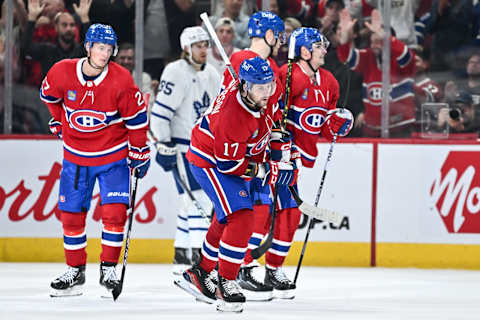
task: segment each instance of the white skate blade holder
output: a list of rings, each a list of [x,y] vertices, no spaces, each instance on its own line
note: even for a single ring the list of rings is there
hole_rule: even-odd
[[[204,295],[192,284],[187,281],[182,277],[180,277],[174,280],[174,284],[183,290],[191,295],[198,301],[209,304],[212,304],[216,301],[209,298]]]
[[[220,312],[230,312],[239,313],[243,312],[243,307],[244,303],[238,303],[240,302],[232,303],[228,303],[223,300],[219,299],[220,300],[217,300],[216,310]]]
[[[77,285],[75,286],[64,290],[60,290],[51,288],[50,293],[50,297],[64,297],[79,296],[83,294],[83,286],[81,285]]]

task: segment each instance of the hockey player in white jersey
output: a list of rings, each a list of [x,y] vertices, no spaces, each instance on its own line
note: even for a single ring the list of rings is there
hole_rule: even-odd
[[[180,36],[180,43],[183,51],[180,59],[169,64],[165,68],[162,75],[156,100],[151,111],[151,130],[154,136],[157,152],[156,161],[165,170],[173,173],[182,202],[177,218],[177,228],[175,238],[174,274],[181,274],[186,266],[190,265],[200,258],[200,249],[209,225],[205,212],[209,214],[212,206],[210,201],[192,175],[188,163],[184,158],[189,146],[191,131],[196,121],[207,108],[214,99],[220,88],[221,78],[213,66],[206,64],[207,50],[210,40],[208,34],[200,27],[189,27],[184,29]],[[183,188],[181,182],[185,183],[203,209],[204,214],[202,215]]]

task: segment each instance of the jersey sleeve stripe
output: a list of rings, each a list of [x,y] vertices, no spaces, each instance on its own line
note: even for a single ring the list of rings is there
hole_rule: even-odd
[[[206,153],[204,152],[192,145],[190,145],[190,151],[197,156],[203,159],[211,164],[215,166],[216,164],[216,160],[212,157]]]
[[[171,121],[171,119],[165,116],[158,114],[154,112],[151,112],[151,116],[152,115],[161,119],[163,119],[169,122]]]
[[[234,172],[244,163],[245,159],[245,158],[240,159],[242,160],[221,160],[217,158],[217,167],[220,172],[225,173],[230,173]]]
[[[155,102],[156,106],[157,105],[164,108],[173,113],[175,113],[175,110],[172,108],[162,103],[157,100]]]
[[[356,49],[351,49],[348,57],[346,62],[347,64],[351,69],[355,69],[357,67],[359,58],[358,57],[358,50]]]
[[[40,92],[40,99],[45,102],[48,103],[57,103],[61,101],[62,100],[61,98],[57,98],[52,96],[44,95],[43,92],[43,88]]]
[[[304,157],[306,160],[311,161],[315,161],[315,156],[309,154],[300,148],[299,146],[295,145],[296,149],[297,148],[303,158]]]
[[[126,116],[122,117],[123,120],[127,120],[127,121],[135,118],[144,113],[146,114],[146,109],[145,107],[143,108],[138,111],[133,115],[131,116]]]
[[[125,125],[128,129],[132,130],[141,128],[147,125],[148,125],[148,119],[146,111],[143,112],[138,114],[133,118],[129,120],[125,121]]]
[[[199,126],[200,131],[204,133],[208,136],[214,139],[214,137],[210,130],[208,118],[208,116],[203,116]]]
[[[402,67],[402,68],[408,65],[411,60],[412,57],[410,51],[407,46],[404,46],[404,50],[401,55],[397,58],[397,61],[400,67]]]

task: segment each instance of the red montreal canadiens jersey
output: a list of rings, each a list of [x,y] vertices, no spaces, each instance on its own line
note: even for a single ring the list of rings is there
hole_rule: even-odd
[[[390,111],[390,123],[393,124],[415,119],[414,91],[413,87],[414,83],[415,61],[413,52],[404,44],[394,37],[391,37],[391,71],[390,75],[391,79],[391,86],[389,107]],[[345,62],[354,71],[361,73],[363,77],[363,101],[365,108],[365,120],[367,125],[372,126],[379,127],[381,123],[382,85],[382,70],[374,54],[370,48],[360,50],[351,48],[349,43],[337,46],[337,53],[340,61]]]
[[[287,130],[291,132],[294,146],[301,154],[302,165],[306,167],[313,167],[318,153],[316,144],[320,133],[326,138],[331,140],[332,136],[325,124],[326,112],[331,109],[335,109],[339,96],[339,84],[332,74],[327,70],[320,68],[316,75],[316,81],[312,81],[297,62],[292,65],[292,76],[290,98],[291,105],[288,111],[287,124]],[[280,68],[281,79],[284,84],[288,70],[288,65],[286,64]]]
[[[206,168],[216,167],[222,173],[241,176],[245,173],[249,161],[260,163],[265,161],[266,155],[265,150],[268,144],[273,123],[278,120],[279,111],[278,104],[268,104],[266,108],[256,112],[249,109],[242,101],[238,87],[238,80],[231,83],[229,87],[218,95],[211,109],[200,118],[192,131],[190,147],[186,158],[197,167]]]
[[[93,80],[86,81],[83,76],[81,68],[83,63],[87,63],[86,58],[81,59],[66,59],[57,63],[51,68],[43,81],[40,93],[41,100],[46,104],[55,120],[62,122],[62,133],[65,159],[79,165],[90,166],[104,165],[125,158],[128,151],[128,144],[137,147],[146,147],[146,131],[148,127],[146,108],[142,94],[134,83],[130,73],[116,63],[110,62],[100,75]]]
[[[425,102],[440,102],[443,95],[442,90],[438,84],[426,75],[425,76],[419,77],[415,79],[415,84],[414,88],[415,96],[418,105],[419,105]]]

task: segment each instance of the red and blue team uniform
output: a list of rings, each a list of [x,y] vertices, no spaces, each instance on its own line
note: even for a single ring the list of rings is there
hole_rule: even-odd
[[[233,81],[216,99],[210,111],[203,115],[192,131],[190,147],[186,156],[190,163],[191,170],[198,182],[214,204],[215,214],[203,245],[201,267],[209,273],[219,261],[219,273],[224,277],[231,280],[235,279],[247,249],[246,244],[252,232],[253,222],[252,208],[254,204],[253,187],[248,178],[242,177],[247,170],[249,162],[262,163],[266,160],[266,150],[274,122],[279,120],[280,112],[278,104],[268,103],[266,108],[259,111],[254,111],[248,108],[241,99],[238,81]]]
[[[331,73],[323,68],[319,68],[316,74],[316,81],[312,81],[297,62],[292,65],[292,76],[290,96],[290,105],[287,118],[287,129],[291,134],[294,149],[299,152],[302,166],[309,168],[313,167],[318,153],[317,146],[317,142],[320,135],[331,141],[333,136],[325,122],[328,111],[336,108],[337,103],[339,96],[339,85],[337,81]],[[283,65],[280,71],[281,81],[285,81],[287,74],[287,65]]]
[[[392,36],[390,39],[391,51],[391,59],[390,70],[391,84],[389,113],[390,127],[392,133],[404,131],[413,125],[415,118],[414,83],[415,63],[414,52],[399,40]],[[370,48],[362,49],[356,49],[351,47],[351,43],[337,46],[337,53],[340,61],[345,62],[352,70],[360,73],[363,77],[363,101],[365,108],[365,127],[364,132],[369,136],[380,136],[381,122],[382,88],[382,69],[373,52]]]
[[[129,149],[135,148],[141,150],[146,149],[146,132],[148,128],[148,120],[143,97],[128,71],[115,63],[110,62],[98,76],[91,79],[85,78],[82,72],[82,64],[87,62],[86,58],[80,59],[67,59],[57,63],[50,69],[41,86],[40,98],[48,107],[53,118],[52,122],[60,124],[63,141],[64,157],[60,183],[59,201],[58,206],[62,213],[62,221],[64,229],[64,245],[68,265],[74,266],[85,264],[86,256],[84,249],[86,245],[85,220],[86,213],[89,209],[95,182],[98,178],[102,208],[102,219],[104,226],[102,237],[102,250],[101,260],[116,263],[123,243],[123,229],[126,218],[126,207],[129,203],[129,170],[127,164],[127,156]]]
[[[253,192],[255,219],[253,233],[249,241],[248,250],[245,256],[244,263],[246,265],[254,261],[249,252],[258,247],[269,229],[270,223],[270,208],[272,205],[272,200],[273,188],[267,184],[263,184],[260,179],[255,178],[250,182]],[[270,56],[267,60],[277,79],[277,84],[276,93],[269,100],[269,104],[277,104],[282,103],[284,89],[283,82],[280,77],[280,70],[274,60]],[[291,243],[287,245],[280,238],[284,238],[277,235],[273,240],[272,247],[269,252],[275,252],[276,260],[268,265],[276,267],[282,264],[276,261],[282,261],[287,254]],[[247,59],[259,56],[258,54],[248,49],[234,53],[231,57],[231,63],[234,70],[238,73],[241,62]],[[297,208],[297,206],[287,187],[279,187],[279,209]],[[232,78],[227,68],[224,73],[223,86],[225,86],[232,82]],[[277,223],[275,234],[279,233],[281,223]],[[284,214],[279,214],[277,219],[284,221]],[[276,118],[281,120],[281,113]]]
[[[314,166],[315,160],[318,154],[317,143],[320,135],[330,140],[334,137],[325,123],[328,110],[335,109],[339,96],[339,86],[337,81],[329,71],[320,68],[316,74],[316,81],[312,81],[299,64],[295,63],[292,67],[292,76],[290,96],[290,106],[288,112],[286,129],[291,133],[292,143],[292,154],[299,154],[302,166],[310,168]],[[282,186],[278,188],[278,209],[272,245],[266,254],[266,265],[271,268],[282,266],[285,258],[288,254],[290,248],[301,217],[301,213],[292,197],[288,187]],[[268,223],[264,224],[262,231],[260,222],[259,226],[249,242],[258,246],[268,229]],[[280,78],[283,84],[286,80],[288,65],[280,67]]]

